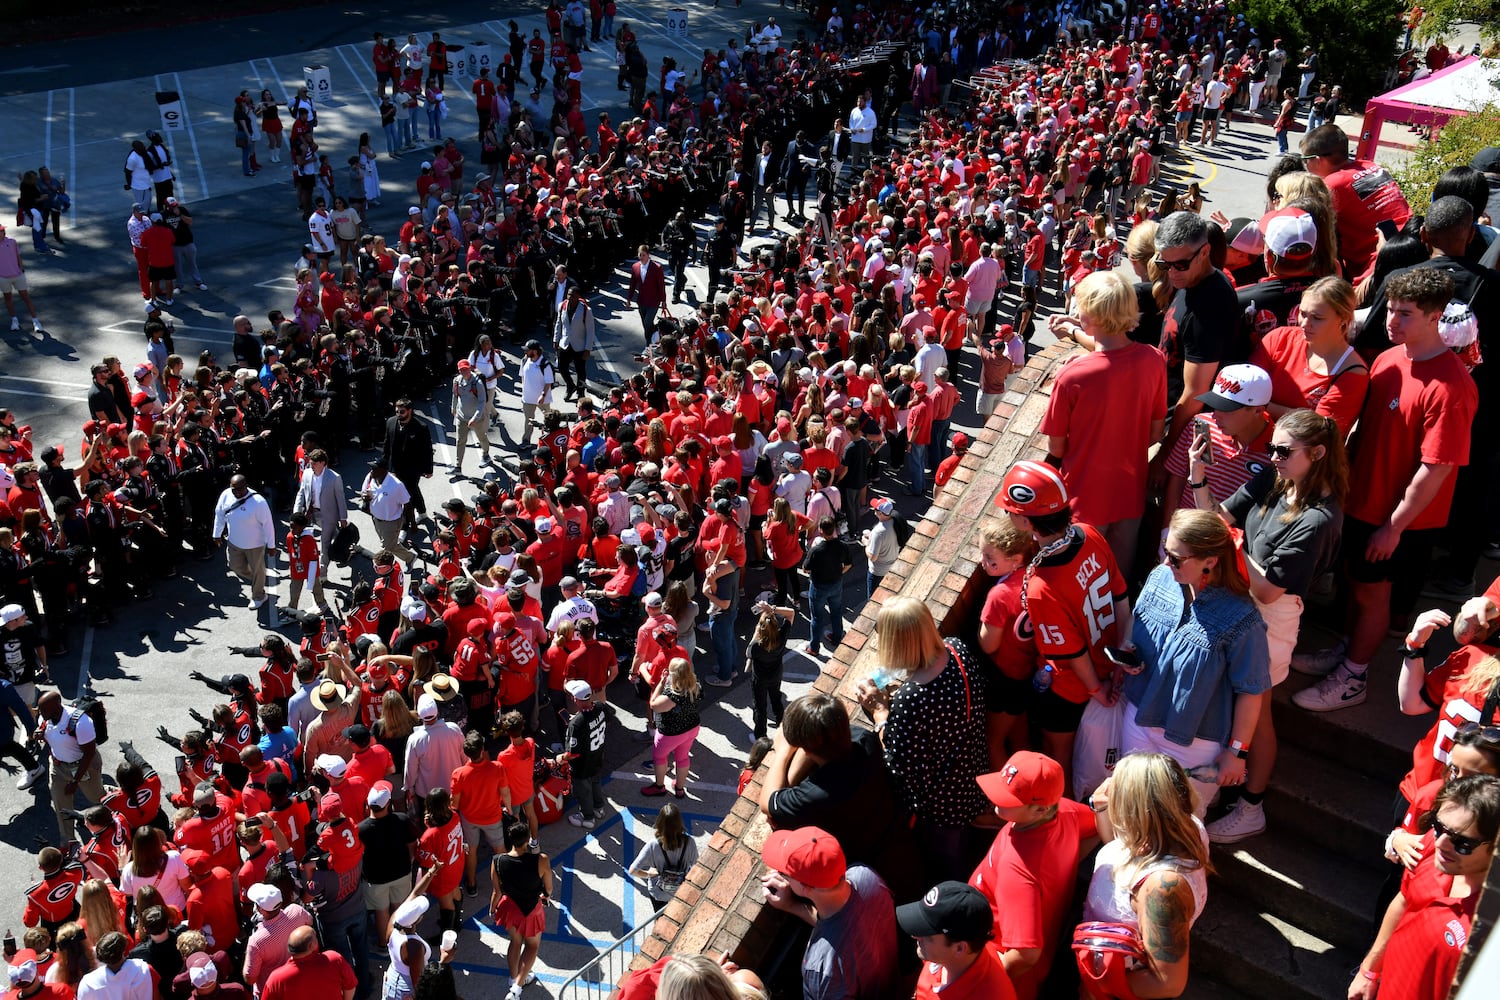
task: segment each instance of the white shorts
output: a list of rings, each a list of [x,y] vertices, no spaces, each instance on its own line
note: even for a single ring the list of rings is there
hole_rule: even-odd
[[[1121,756],[1137,752],[1158,752],[1174,758],[1186,771],[1204,765],[1212,765],[1224,749],[1224,745],[1205,739],[1196,739],[1187,747],[1168,741],[1162,728],[1144,728],[1136,724],[1137,707],[1127,702],[1121,732]],[[1197,792],[1199,799],[1195,813],[1201,820],[1219,791],[1217,783],[1200,781],[1190,778],[1190,782]]]
[[[1304,606],[1301,597],[1285,592],[1280,598],[1268,605],[1255,602],[1266,625],[1270,676],[1273,687],[1285,681],[1289,675],[1289,664],[1297,643],[1300,619]]]
[[[28,291],[28,286],[26,276],[24,272],[15,276],[0,276],[0,293],[7,294]]]

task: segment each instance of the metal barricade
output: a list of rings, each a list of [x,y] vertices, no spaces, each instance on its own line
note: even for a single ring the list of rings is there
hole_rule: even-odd
[[[563,983],[556,993],[557,1000],[607,1000],[617,984],[627,971],[642,942],[661,911],[656,911],[634,928],[608,946],[595,958],[581,968]]]

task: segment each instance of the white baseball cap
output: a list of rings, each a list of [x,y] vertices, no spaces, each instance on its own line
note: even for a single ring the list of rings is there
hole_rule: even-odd
[[[430,695],[425,693],[418,698],[417,709],[417,714],[420,719],[427,720],[436,719],[438,716],[438,708],[436,700]]]
[[[1231,412],[1247,407],[1263,406],[1270,402],[1272,394],[1272,383],[1269,374],[1260,367],[1250,364],[1237,364],[1223,367],[1215,377],[1213,390],[1195,397],[1207,407],[1218,412]]]

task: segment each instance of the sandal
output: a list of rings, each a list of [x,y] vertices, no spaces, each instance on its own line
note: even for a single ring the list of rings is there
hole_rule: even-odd
[[[667,795],[667,789],[661,784],[652,783],[642,787],[641,794],[650,797],[658,797]]]
[[[677,799],[684,799],[688,796],[685,788],[679,786],[674,789],[674,794]]]

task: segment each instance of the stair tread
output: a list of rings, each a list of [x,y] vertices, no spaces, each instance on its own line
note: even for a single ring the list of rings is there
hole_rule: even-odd
[[[1390,828],[1391,805],[1397,790],[1395,782],[1368,775],[1341,763],[1310,752],[1299,746],[1283,744],[1279,749],[1276,774],[1267,793],[1274,798],[1287,798],[1312,805],[1342,819],[1368,833],[1377,833],[1382,840]]]
[[[1409,716],[1401,713],[1395,703],[1396,672],[1379,661],[1386,659],[1382,654],[1371,667],[1370,695],[1361,705],[1326,713],[1311,713],[1292,704],[1292,695],[1317,681],[1294,674],[1274,690],[1273,710],[1279,742],[1317,749],[1326,745],[1335,753],[1345,751],[1344,762],[1381,777],[1400,777],[1409,765],[1413,748],[1433,724],[1433,715]]]
[[[1233,892],[1211,893],[1207,907],[1193,929],[1193,960],[1195,968],[1204,970],[1242,996],[1274,998],[1278,1000],[1319,1000],[1346,995],[1350,974],[1363,956],[1352,949],[1340,948],[1259,909]]]
[[[1277,835],[1274,812],[1268,833],[1233,844],[1213,846],[1216,885],[1250,895],[1260,906],[1298,927],[1343,944],[1363,942],[1383,876],[1378,869],[1354,861],[1337,852],[1286,834]]]

